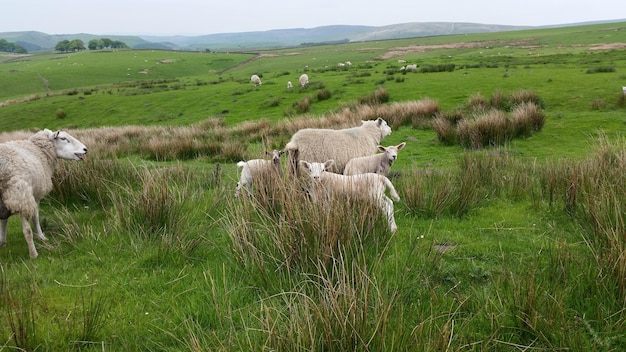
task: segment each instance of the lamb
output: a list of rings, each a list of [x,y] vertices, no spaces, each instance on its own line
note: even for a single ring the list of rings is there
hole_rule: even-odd
[[[255,74],[251,76],[251,82],[256,86],[260,86],[262,83],[260,77],[257,75]]]
[[[417,71],[417,65],[415,64],[408,64],[410,65],[406,65],[406,71]]]
[[[27,139],[12,141],[0,144],[0,247],[6,246],[6,239],[8,219],[11,215],[20,215],[23,233],[27,243],[30,257],[35,258],[39,256],[33,241],[33,232],[29,220],[35,228],[35,235],[41,240],[46,240],[39,221],[39,201],[52,190],[52,176],[56,168],[58,158],[63,159],[82,161],[88,150],[85,145],[67,133],[62,131],[53,132],[47,129],[38,132]]]
[[[288,155],[290,170],[294,176],[298,171],[298,160],[305,160],[312,162],[323,162],[330,159],[334,160],[332,171],[341,174],[347,162],[353,158],[375,154],[380,141],[385,137],[391,134],[391,129],[383,118],[377,118],[376,120],[362,121],[362,126],[338,130],[328,129],[318,129],[308,128],[297,131],[285,147]]]
[[[302,74],[299,78],[299,82],[301,87],[303,87],[309,83],[309,78],[307,74]]]
[[[361,157],[353,158],[347,163],[343,173],[345,175],[353,175],[365,173],[375,173],[383,175],[387,175],[390,168],[396,159],[397,157],[398,151],[404,148],[406,144],[406,141],[396,146],[392,146],[384,147],[379,145],[377,147],[382,153]]]
[[[391,232],[395,232],[397,228],[394,215],[394,209],[393,202],[385,193],[388,188],[392,199],[396,201],[400,199],[398,193],[389,179],[383,175],[369,173],[349,176],[328,172],[334,161],[332,159],[322,163],[314,162],[312,163],[302,160],[300,162],[302,168],[308,172],[312,182],[311,190],[312,200],[317,201],[322,195],[322,199],[326,199],[335,195],[347,195],[356,198],[370,199],[376,202],[387,218],[389,228]]]
[[[291,81],[288,81],[287,84],[287,89],[291,89],[293,86]]]
[[[263,159],[254,159],[246,161],[241,161],[237,163],[238,167],[242,168],[240,179],[236,186],[235,197],[238,197],[241,189],[245,187],[249,192],[250,190],[254,179],[258,179],[264,173],[271,174],[273,173],[281,175],[282,173],[280,158],[284,151],[274,150],[271,153],[267,152],[265,153],[272,156],[269,160]]]

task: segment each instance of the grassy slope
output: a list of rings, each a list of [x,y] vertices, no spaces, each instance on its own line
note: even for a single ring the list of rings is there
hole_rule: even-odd
[[[421,39],[286,50],[229,70],[219,76],[215,73],[251,55],[153,52],[78,53],[67,56],[45,56],[0,65],[0,100],[12,99],[43,92],[40,74],[47,79],[52,90],[94,89],[93,94],[62,95],[0,108],[0,130],[154,124],[188,125],[229,110],[225,116],[228,124],[259,118],[282,119],[286,107],[312,92],[284,89],[288,78],[294,82],[307,64],[312,82],[320,81],[333,92],[332,100],[313,104],[313,113],[320,114],[374,90],[389,68],[398,67],[397,58],[365,64],[384,53],[388,47],[477,40],[533,38],[530,45],[543,45],[538,49],[491,45],[487,48],[451,49],[405,54],[401,58],[424,65],[453,62],[457,65],[495,62],[495,68],[471,68],[445,73],[399,75],[404,82],[386,81],[385,86],[394,101],[432,97],[440,102],[444,110],[452,110],[478,91],[487,97],[497,91],[512,92],[529,88],[545,99],[548,122],[542,131],[528,140],[516,141],[509,148],[527,159],[587,156],[598,129],[614,135],[624,129],[624,111],[611,108],[624,81],[623,51],[590,53],[575,44],[590,44],[600,40],[626,42],[624,30],[614,32],[594,26],[582,28]],[[41,258],[29,262],[18,221],[11,220],[8,247],[0,251],[6,285],[23,298],[19,303],[28,311],[36,311],[37,339],[45,351],[67,346],[73,330],[80,330],[90,302],[105,305],[106,318],[92,342],[104,341],[113,350],[179,350],[192,332],[208,331],[205,345],[224,350],[238,349],[227,344],[242,340],[256,328],[263,302],[272,294],[251,286],[249,274],[238,271],[230,258],[226,233],[217,221],[224,209],[216,206],[232,188],[230,183],[214,191],[201,186],[191,201],[192,207],[211,210],[192,213],[185,235],[202,239],[202,245],[187,255],[163,252],[163,246],[148,239],[121,234],[107,228],[110,209],[70,210],[71,215],[54,213],[55,199],[46,199],[42,213],[53,243],[46,248],[39,244]],[[556,214],[539,214],[531,202],[500,201],[483,206],[465,218],[426,219],[409,215],[400,202],[396,216],[401,229],[392,242],[388,257],[378,269],[401,294],[398,304],[416,315],[404,322],[408,327],[419,326],[428,318],[442,331],[450,320],[458,322],[456,350],[490,336],[485,315],[512,314],[489,291],[498,289],[499,273],[511,271],[512,275],[522,275],[538,268],[549,272],[556,259],[552,250],[566,242],[573,258],[583,246],[579,233]],[[401,128],[384,141],[393,144],[410,140],[396,164],[401,171],[414,164],[420,167],[443,168],[454,166],[463,150],[438,144],[433,132]],[[166,91],[157,92],[119,85],[146,78],[137,72],[149,68],[151,80],[168,80]],[[456,252],[437,263],[424,255],[431,243],[457,244]],[[369,72],[371,76],[355,77],[353,72],[321,71],[346,60],[352,61],[356,72]],[[584,70],[601,65],[616,66],[615,73],[586,74]],[[562,302],[554,291],[553,299],[575,311],[584,311],[585,302]],[[263,74],[263,87],[252,88],[248,80],[251,73]],[[282,102],[277,108],[264,107],[264,102],[280,96]],[[594,99],[604,99],[607,109],[590,109]],[[236,178],[234,165],[226,166],[225,177]],[[198,178],[207,178],[211,171],[201,165]],[[423,336],[421,341],[416,327],[416,343],[436,343]],[[61,107],[68,116],[59,120],[54,113]],[[160,59],[174,58],[171,64],[156,64]],[[3,336],[9,341],[9,329],[3,324]],[[75,227],[61,220],[72,217]],[[536,286],[553,288],[540,281]]]

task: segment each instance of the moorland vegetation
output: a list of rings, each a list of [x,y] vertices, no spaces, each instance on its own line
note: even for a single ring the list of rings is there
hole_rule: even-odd
[[[300,47],[249,53],[187,52],[127,50],[0,56],[0,141],[26,137],[41,128],[66,129],[90,148],[82,163],[60,163],[53,191],[42,201],[41,220],[49,242],[37,243],[40,258],[30,261],[18,222],[11,218],[7,246],[0,250],[0,349],[42,351],[74,350],[249,351],[504,351],[532,350],[619,351],[626,349],[626,142],[625,138],[626,22],[563,28]],[[238,161],[262,157],[265,151],[282,148],[296,130],[307,127],[344,128],[381,116],[392,126],[393,133],[382,141],[384,145],[407,143],[388,174],[401,196],[394,206],[398,231],[392,234],[375,204],[337,199],[324,204],[310,202],[297,179],[287,176],[255,184],[252,194],[234,198]],[[311,79],[306,87],[286,88],[305,71]],[[417,64],[422,71],[406,72],[398,60]],[[261,87],[250,84],[251,73],[264,79]]]

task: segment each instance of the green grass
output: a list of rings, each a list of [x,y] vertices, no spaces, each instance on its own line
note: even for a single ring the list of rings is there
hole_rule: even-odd
[[[29,350],[292,351],[407,351],[468,350],[472,351],[567,350],[621,351],[626,348],[624,233],[624,107],[619,102],[626,64],[623,50],[589,51],[588,44],[626,42],[624,23],[523,31],[409,39],[264,51],[253,61],[253,54],[144,51],[35,55],[0,63],[0,102],[13,101],[0,107],[0,130],[4,132],[42,128],[70,128],[92,141],[85,163],[61,162],[52,193],[42,201],[41,218],[49,243],[36,242],[40,257],[30,261],[18,219],[10,218],[7,247],[0,249],[0,348]],[[547,119],[542,131],[499,148],[474,151],[441,144],[433,130],[404,124],[383,141],[383,146],[407,142],[389,176],[403,198],[394,204],[399,231],[392,235],[366,204],[354,211],[339,204],[326,208],[314,206],[288,181],[259,192],[255,203],[232,198],[239,172],[231,159],[261,157],[266,144],[281,146],[290,138],[286,131],[258,132],[304,116],[286,116],[303,97],[312,96],[309,116],[327,115],[373,93],[382,84],[393,103],[432,98],[447,112],[461,108],[478,92],[484,97],[529,90],[541,97]],[[164,152],[177,149],[186,138],[202,145],[178,160],[156,161],[149,140],[130,131],[115,139],[105,126],[163,126]],[[446,48],[380,59],[393,48],[462,42],[480,44],[471,48]],[[454,63],[454,72],[401,74],[398,58],[424,66]],[[296,79],[306,68],[312,84],[299,90]],[[263,85],[255,88],[249,81],[251,73],[262,75]],[[615,67],[615,72],[585,73],[597,67]],[[338,70],[337,62],[352,61],[350,70]],[[317,100],[317,91],[330,91],[330,99]],[[14,102],[35,93],[40,98],[19,103]],[[437,201],[446,205],[446,211],[436,212]],[[214,152],[213,144],[232,148]],[[41,76],[48,80],[50,91],[46,93]],[[287,79],[297,87],[287,91]],[[208,119],[223,118],[223,125]],[[58,119],[58,108],[67,114]]]

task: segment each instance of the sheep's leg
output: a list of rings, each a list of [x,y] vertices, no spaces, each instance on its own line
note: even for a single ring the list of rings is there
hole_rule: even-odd
[[[387,217],[388,222],[390,231],[395,233],[397,229],[397,225],[395,221],[394,212],[393,202],[387,196],[383,196],[382,200],[381,198],[382,204],[382,209],[385,213]]]
[[[35,247],[33,239],[33,234],[29,221],[29,219],[25,217],[21,217],[22,223],[22,228],[24,236],[28,246],[30,259],[31,258],[36,258],[38,257],[38,253]]]
[[[6,246],[6,236],[7,230],[8,218],[4,219],[0,219],[0,247],[2,247]]]
[[[35,234],[39,240],[47,240],[43,232],[40,224],[38,210],[33,217],[31,222],[32,222],[33,227],[35,227]]]

